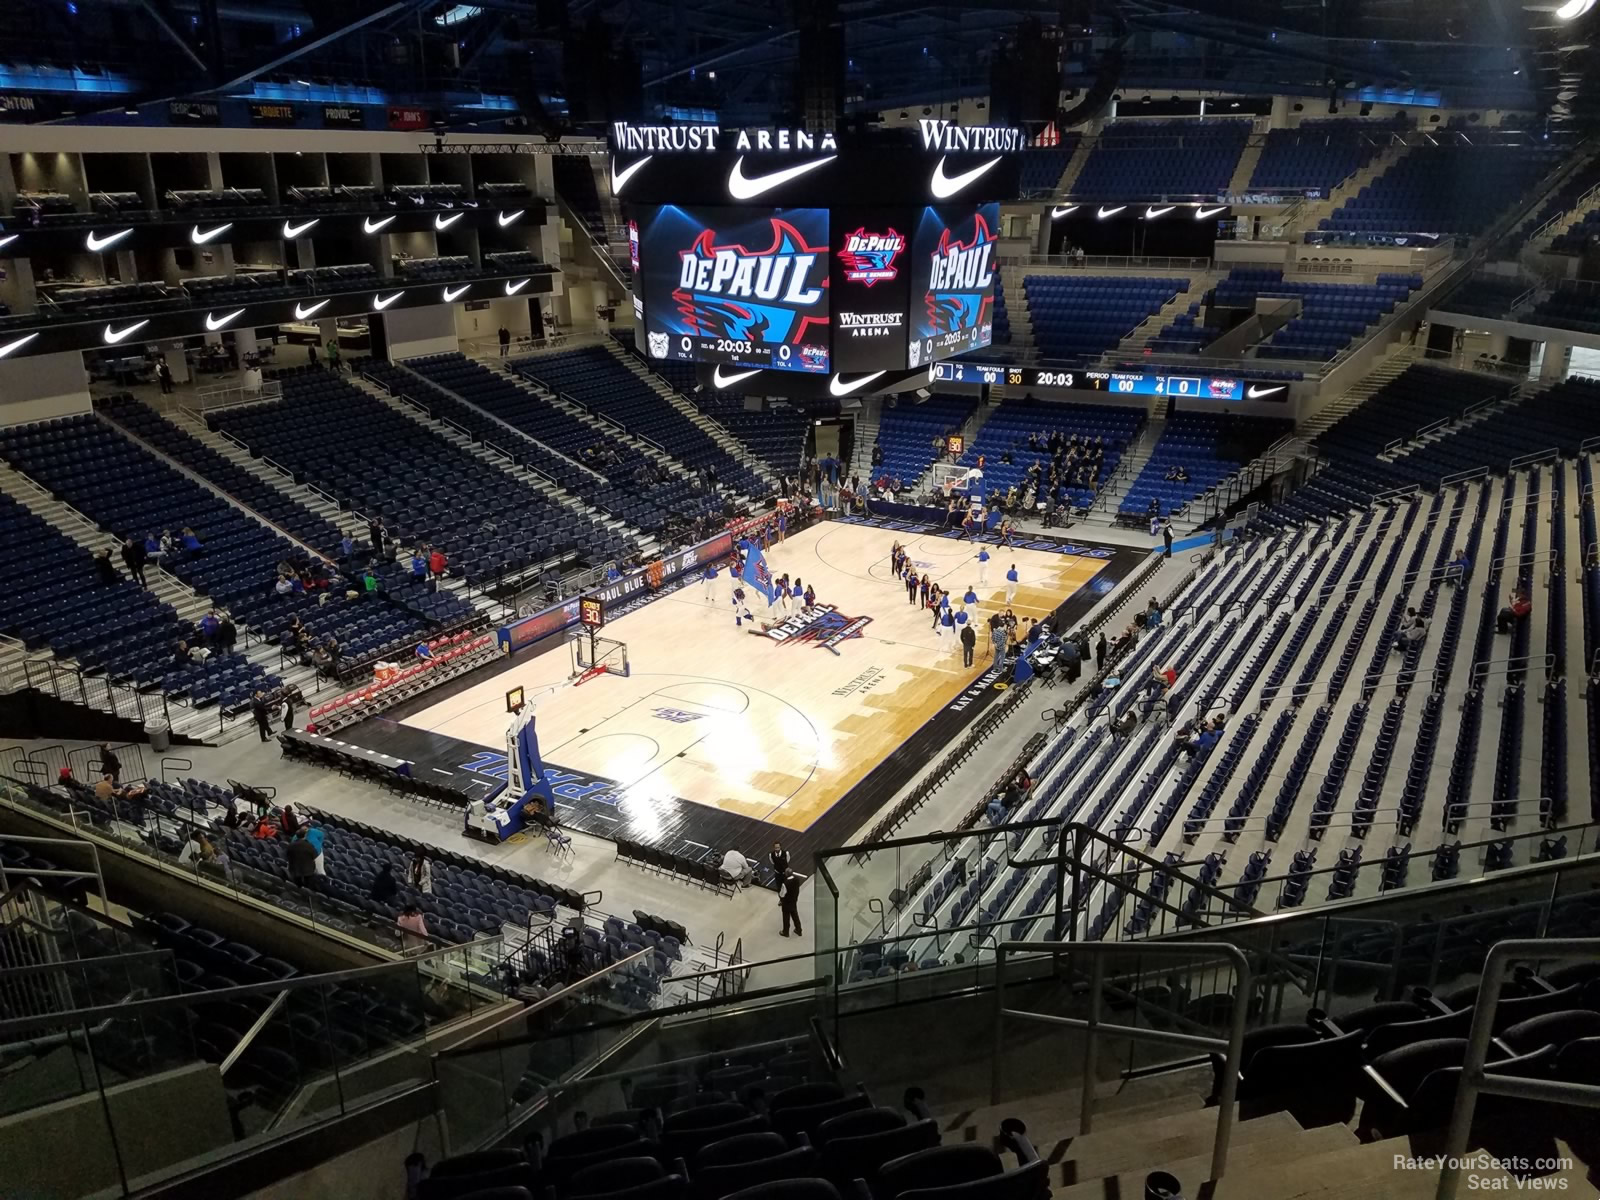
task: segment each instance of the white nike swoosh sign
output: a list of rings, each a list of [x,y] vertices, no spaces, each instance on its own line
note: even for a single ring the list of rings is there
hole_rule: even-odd
[[[497,219],[498,225],[501,227],[509,226],[521,218],[524,214],[526,210],[516,210],[515,212],[509,213],[502,212],[498,214]]]
[[[1169,206],[1161,207],[1147,206],[1145,214],[1145,219],[1152,219],[1157,218],[1173,211],[1176,206]]]
[[[397,292],[386,298],[382,297],[375,293],[372,300],[373,306],[376,311],[382,311],[392,304],[405,294],[403,290]]]
[[[467,201],[463,200],[461,203],[463,208],[477,209],[479,206],[479,202],[473,201]]]
[[[1197,206],[1195,214],[1195,220],[1202,220],[1216,215],[1224,211],[1228,207],[1224,205],[1208,209]]]
[[[285,240],[294,240],[302,236],[319,222],[321,218],[315,218],[298,225],[293,225],[287,221],[282,225],[282,235]]]
[[[0,347],[0,358],[4,358],[39,336],[38,333],[30,333]]]
[[[434,223],[436,230],[441,231],[447,229],[462,218],[466,214],[462,213],[456,213],[448,217],[440,215],[436,215],[434,219]]]
[[[363,231],[368,234],[372,234],[381,230],[394,220],[395,216],[393,215],[380,219],[375,222],[369,218],[363,220]]]
[[[135,332],[149,324],[149,320],[145,319],[134,323],[119,331],[115,330],[109,323],[103,328],[103,339],[106,344],[118,344]]]
[[[295,307],[294,314],[297,320],[307,319],[331,302],[330,300],[323,300],[307,306],[297,303]]]
[[[829,391],[832,396],[841,397],[854,393],[885,374],[886,370],[880,370],[847,384],[843,383],[837,373],[829,380]]]
[[[730,173],[727,192],[735,199],[751,199],[786,183],[833,161],[837,156],[831,155],[827,157],[754,177],[747,177],[742,170],[743,156],[737,159]]]
[[[653,158],[653,155],[648,155],[643,158],[631,164],[620,172],[616,169],[614,156],[611,160],[611,187],[614,195],[618,194],[632,177],[636,173]]]
[[[930,186],[931,193],[937,198],[943,199],[954,195],[979,178],[1001,162],[1003,158],[997,157],[986,163],[954,176],[948,176],[945,172],[946,157],[942,157],[934,170]]]
[[[1052,207],[1051,216],[1052,220],[1060,218],[1078,210],[1080,206],[1076,205],[1068,206],[1056,206]]]
[[[505,295],[512,296],[516,294],[531,282],[531,278],[526,278],[514,284],[509,281],[506,282],[504,286]]]
[[[1273,387],[1261,388],[1254,386],[1249,387],[1247,391],[1247,398],[1252,399],[1263,398],[1275,394],[1284,390],[1286,385]]]
[[[214,318],[209,312],[205,318],[206,328],[210,331],[215,331],[224,327],[244,313],[244,307],[218,318]]]
[[[101,251],[126,237],[133,231],[131,227],[115,233],[103,236],[98,235],[92,231],[87,236],[85,242],[86,248],[92,252]]]
[[[1104,206],[1099,207],[1097,213],[1097,219],[1103,219],[1121,212],[1126,208],[1126,205],[1108,208]]]
[[[232,227],[232,223],[230,222],[215,227],[211,230],[203,231],[196,225],[191,227],[191,242],[196,245],[202,245],[211,242]]]
[[[12,235],[0,236],[0,249],[17,240],[20,234],[10,234]]]
[[[748,370],[740,373],[725,377],[722,372],[722,364],[717,364],[714,369],[713,376],[713,385],[717,388],[725,388],[761,373],[761,369]]]
[[[455,289],[449,287],[445,287],[442,292],[443,298],[445,302],[453,302],[470,290],[471,285],[467,284]]]

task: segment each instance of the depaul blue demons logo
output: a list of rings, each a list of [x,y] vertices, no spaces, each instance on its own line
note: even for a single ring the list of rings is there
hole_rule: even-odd
[[[865,627],[871,623],[871,617],[851,617],[837,611],[833,606],[818,604],[808,613],[802,613],[762,630],[763,636],[785,645],[809,644],[824,648],[838,656],[838,645],[848,640],[860,637]]]
[[[680,277],[672,297],[687,327],[703,337],[725,338],[771,344],[798,344],[810,336],[825,337],[825,330],[811,328],[828,324],[825,300],[827,281],[826,246],[811,246],[791,223],[775,217],[770,219],[772,244],[756,250],[739,244],[719,245],[715,231],[706,227],[680,256]]]
[[[939,333],[974,327],[979,324],[984,303],[992,299],[994,278],[992,262],[995,237],[984,214],[974,215],[971,239],[965,242],[953,237],[949,228],[945,228],[931,256],[931,266],[926,294],[927,318],[932,331]]]
[[[893,281],[899,274],[894,262],[905,246],[905,238],[891,227],[884,233],[867,233],[863,227],[848,235],[838,256],[844,264],[846,280],[870,287],[879,282]]]

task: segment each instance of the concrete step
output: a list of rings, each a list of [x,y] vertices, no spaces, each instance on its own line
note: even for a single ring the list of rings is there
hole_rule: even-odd
[[[1246,192],[1266,142],[1266,134],[1258,130],[1252,134],[1245,147],[1231,177],[1228,190],[1231,195]]]

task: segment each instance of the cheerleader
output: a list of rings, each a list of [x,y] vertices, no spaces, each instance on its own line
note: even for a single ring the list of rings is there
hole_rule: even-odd
[[[815,608],[816,596],[814,590],[811,586],[807,585],[803,594],[803,605],[804,611],[808,613]]]
[[[790,588],[787,574],[779,578],[775,584],[775,591],[777,602],[787,615],[790,611]]]
[[[746,594],[743,588],[735,586],[732,595],[732,602],[735,619],[736,628],[742,628],[743,622],[748,621],[754,626],[755,621],[746,601]]]

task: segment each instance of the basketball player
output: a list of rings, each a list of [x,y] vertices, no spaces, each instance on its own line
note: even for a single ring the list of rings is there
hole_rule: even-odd
[[[1006,573],[1006,602],[1008,606],[1014,601],[1019,577],[1014,562]]]
[[[979,602],[977,594],[974,588],[970,585],[963,597],[963,606],[976,608]]]
[[[732,596],[732,602],[735,618],[736,628],[742,628],[743,622],[748,621],[754,626],[755,620],[748,606],[744,588],[735,586]]]
[[[702,574],[703,598],[708,603],[714,602],[716,580],[718,573],[717,568],[711,564],[707,564]]]
[[[978,566],[978,586],[986,586],[987,567],[991,557],[986,548],[980,548],[977,558]]]

